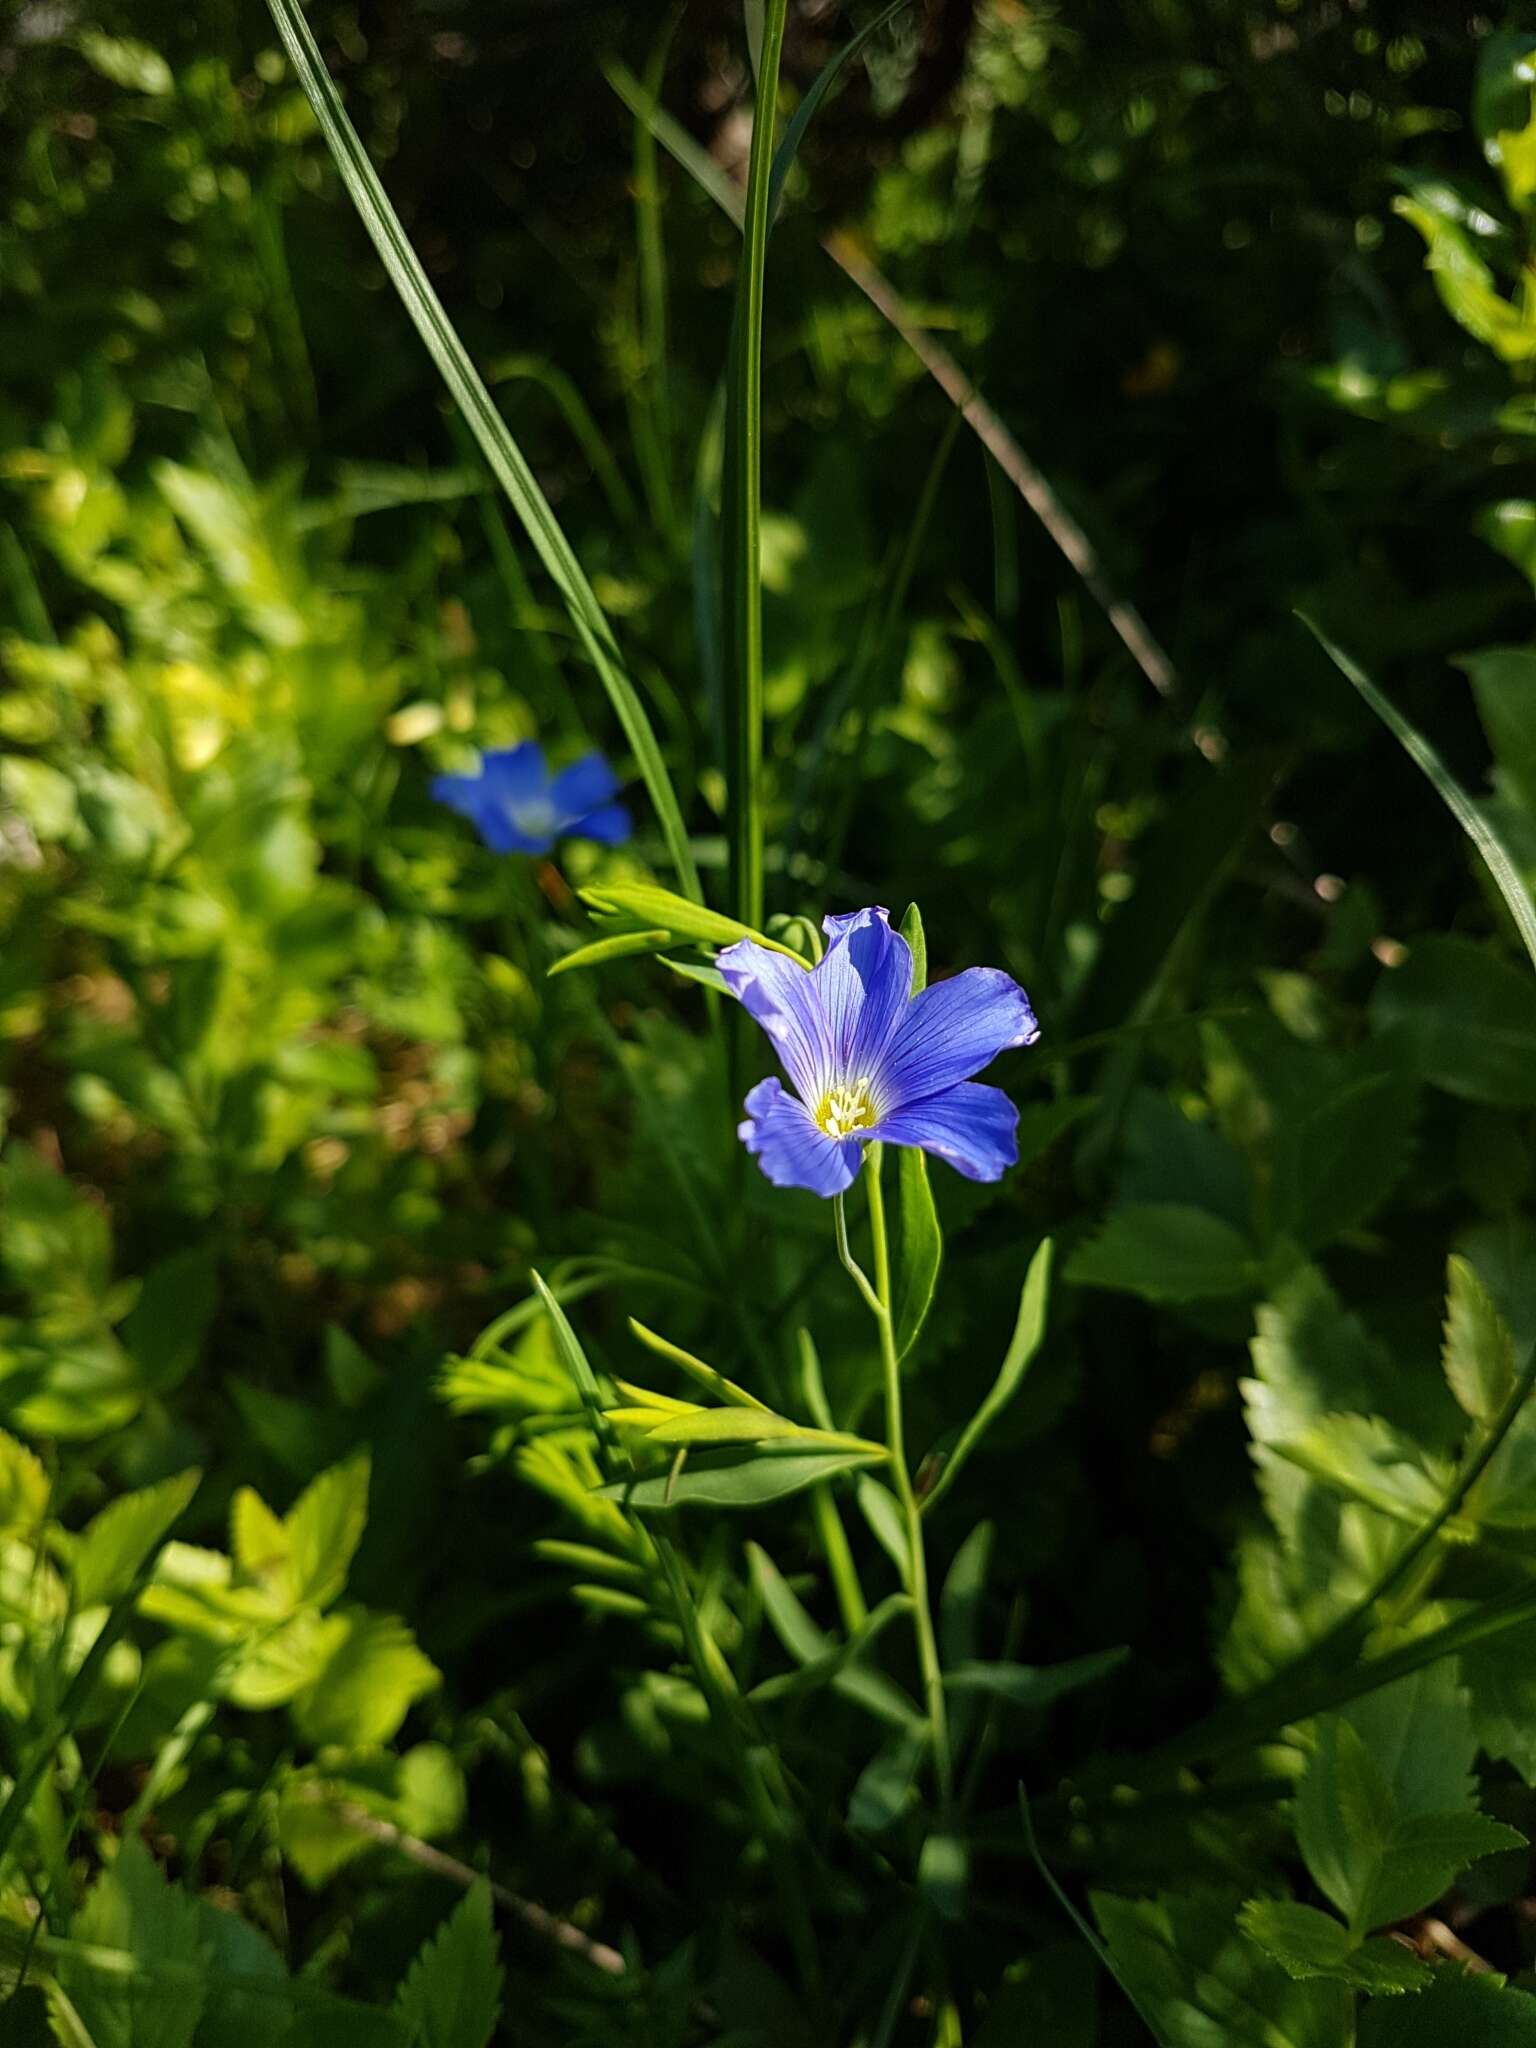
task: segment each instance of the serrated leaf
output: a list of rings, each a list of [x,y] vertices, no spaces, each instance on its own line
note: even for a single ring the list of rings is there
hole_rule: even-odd
[[[637,1510],[661,1511],[689,1506],[744,1508],[766,1505],[791,1496],[818,1482],[880,1462],[865,1453],[728,1449],[692,1455],[680,1473],[671,1470],[615,1481],[593,1490],[595,1498],[615,1501]]]
[[[1362,1924],[1373,1927],[1391,1924],[1435,1902],[1464,1870],[1487,1855],[1526,1848],[1527,1838],[1514,1828],[1478,1813],[1457,1812],[1415,1816],[1399,1821],[1384,1851],[1361,1908]]]
[[[1247,1239],[1230,1224],[1203,1210],[1184,1204],[1132,1204],[1111,1212],[1099,1235],[1077,1249],[1069,1261],[1065,1275],[1072,1283],[1134,1293],[1149,1301],[1175,1303],[1250,1294],[1257,1276],[1256,1252]]]
[[[1370,1003],[1371,1023],[1420,1077],[1460,1099],[1499,1107],[1522,1108],[1536,1105],[1536,986],[1529,972],[1519,971],[1489,947],[1461,937],[1431,937],[1416,942],[1402,965],[1383,972]]]
[[[371,1469],[370,1455],[363,1450],[321,1474],[307,1487],[284,1520],[288,1557],[287,1584],[292,1601],[325,1607],[341,1593],[367,1523]]]
[[[1325,1416],[1292,1440],[1276,1446],[1279,1455],[1331,1488],[1417,1528],[1437,1512],[1454,1476],[1448,1464],[1428,1457],[1419,1446],[1376,1415],[1337,1414]]]
[[[1370,1994],[1387,1995],[1418,1991],[1432,1980],[1429,1966],[1402,1945],[1381,1938],[1356,1945],[1347,1928],[1327,1913],[1292,1901],[1253,1899],[1246,1902],[1238,1917],[1244,1932],[1294,1979],[1300,1981],[1322,1977]]]
[[[1514,1387],[1516,1364],[1513,1339],[1476,1268],[1467,1259],[1453,1254],[1447,1261],[1447,1289],[1443,1352],[1443,1367],[1453,1394],[1464,1411],[1475,1420],[1490,1424]]]
[[[503,1979],[489,1887],[483,1880],[472,1887],[450,1917],[419,1952],[400,1989],[394,2008],[409,2030],[413,2048],[485,2048],[500,2018]]]
[[[65,1952],[57,1961],[58,1979],[96,2048],[190,2048],[205,2004],[206,1988],[195,1973],[206,1965],[208,1954],[196,1899],[169,1883],[136,1835],[123,1840],[113,1865],[97,1879],[71,1925],[72,1939],[85,1946],[117,1951],[141,1966],[143,1974],[110,1975]],[[148,1967],[157,1964],[176,1965],[195,1974],[154,1976]]]
[[[288,1531],[284,1522],[250,1486],[241,1486],[233,1497],[230,1510],[230,1538],[232,1559],[242,1577],[267,1585],[276,1585],[287,1564],[289,1545]]]
[[[440,1672],[418,1647],[411,1631],[399,1617],[349,1609],[327,1620],[344,1622],[345,1630],[315,1682],[293,1700],[293,1719],[302,1737],[314,1747],[374,1748],[390,1743],[413,1703],[441,1683]]]
[[[1450,1968],[1439,1968],[1423,1994],[1410,2000],[1367,2005],[1360,2016],[1359,2048],[1536,2048],[1536,1998],[1507,1986],[1495,1975],[1472,1976]]]
[[[194,1468],[155,1485],[121,1496],[96,1515],[72,1545],[72,1572],[76,1608],[109,1603],[127,1591],[138,1573],[188,1506],[201,1480],[201,1473]]]
[[[1119,1975],[1158,2032],[1163,2048],[1305,2048],[1338,2048],[1349,2039],[1354,1998],[1345,1986],[1321,1980],[1297,1982],[1256,1948],[1237,1925],[1237,1900],[1198,1889],[1186,1895],[1129,1900],[1095,1892],[1092,1905]]]

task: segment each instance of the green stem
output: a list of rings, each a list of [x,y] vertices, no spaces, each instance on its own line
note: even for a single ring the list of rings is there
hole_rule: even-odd
[[[761,784],[764,704],[761,567],[762,338],[771,174],[780,63],[788,0],[766,0],[743,231],[742,265],[737,303],[735,418],[738,508],[734,586],[739,696],[731,816],[733,895],[737,917],[752,928],[762,927],[764,898]]]
[[[830,1485],[824,1482],[812,1488],[812,1504],[821,1543],[829,1568],[845,1634],[852,1638],[868,1622],[868,1610],[848,1540]]]
[[[943,1680],[931,1610],[922,1517],[909,1470],[905,1447],[901,1383],[893,1316],[889,1251],[881,1176],[883,1147],[876,1142],[867,1148],[865,1174],[875,1273],[872,1289],[846,1253],[846,1231],[839,1204],[840,1254],[867,1291],[879,1329],[886,1405],[886,1438],[892,1475],[906,1527],[908,1547],[908,1588],[914,1604],[914,1626],[942,1810],[946,1816],[954,1793]]]

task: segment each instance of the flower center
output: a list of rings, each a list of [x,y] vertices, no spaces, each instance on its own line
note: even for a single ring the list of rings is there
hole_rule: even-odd
[[[526,836],[532,838],[550,838],[555,836],[558,822],[554,805],[545,797],[533,797],[509,807],[514,825]]]
[[[820,1130],[831,1138],[840,1139],[862,1129],[872,1128],[878,1122],[867,1078],[835,1085],[828,1089],[815,1110],[814,1119]]]

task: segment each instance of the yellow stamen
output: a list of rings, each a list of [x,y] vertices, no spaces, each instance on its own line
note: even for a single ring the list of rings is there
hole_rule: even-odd
[[[878,1121],[867,1078],[853,1082],[833,1085],[823,1096],[814,1113],[815,1122],[823,1133],[834,1139],[841,1139],[859,1130],[873,1128]]]

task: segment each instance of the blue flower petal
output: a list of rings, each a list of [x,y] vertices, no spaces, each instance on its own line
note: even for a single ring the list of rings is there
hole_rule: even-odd
[[[883,907],[823,920],[832,942],[822,962],[813,971],[813,978],[830,1026],[838,1079],[853,1081],[870,1078],[879,1067],[885,1048],[910,1000],[913,965],[908,943],[892,930]]]
[[[622,803],[610,803],[593,810],[560,827],[564,836],[584,838],[606,845],[620,845],[630,838],[633,828],[631,814]]]
[[[756,1084],[745,1099],[746,1118],[738,1127],[738,1134],[769,1180],[776,1186],[800,1188],[828,1199],[846,1190],[856,1177],[861,1161],[861,1148],[856,1138],[834,1139],[822,1134],[804,1104],[788,1094],[775,1076]]]
[[[604,757],[599,752],[592,752],[571,764],[552,778],[547,794],[560,818],[578,818],[606,806],[618,793],[620,786],[618,779]]]
[[[986,1182],[998,1180],[1018,1159],[1016,1134],[1019,1112],[1006,1093],[992,1086],[966,1081],[924,1100],[912,1102],[890,1115],[866,1134],[868,1139],[921,1148],[937,1156],[971,1180]]]
[[[478,824],[484,800],[484,789],[481,777],[440,774],[429,782],[429,793],[432,799],[447,806],[463,816]]]
[[[877,1080],[877,1098],[895,1109],[937,1095],[978,1072],[1003,1050],[1035,1043],[1040,1029],[1025,991],[1003,971],[976,967],[926,989],[909,1004],[889,1044]]]
[[[543,750],[537,741],[525,741],[511,748],[491,750],[481,755],[481,779],[487,796],[502,804],[519,804],[548,797],[549,781]]]
[[[808,1102],[816,1105],[837,1076],[834,1069],[832,1036],[818,991],[816,977],[783,954],[771,951],[750,940],[743,940],[718,954],[715,963],[730,990],[769,1036],[797,1092]]]

